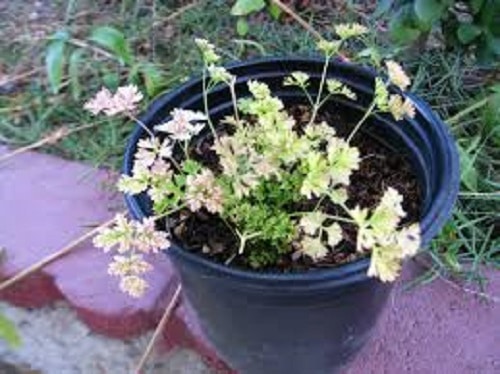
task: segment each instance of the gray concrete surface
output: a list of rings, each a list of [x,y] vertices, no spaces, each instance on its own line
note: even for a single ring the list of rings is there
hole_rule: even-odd
[[[92,332],[81,322],[77,318],[74,312],[62,302],[57,303],[50,307],[29,310],[1,302],[0,310],[17,325],[22,339],[22,346],[17,349],[10,348],[4,342],[0,342],[0,374],[26,374],[30,373],[51,374],[127,374],[132,373],[135,365],[144,351],[152,333],[145,334],[138,338],[125,341],[107,338]],[[167,355],[151,356],[145,374],[210,374],[214,373],[201,361],[197,354],[187,350],[175,350]]]

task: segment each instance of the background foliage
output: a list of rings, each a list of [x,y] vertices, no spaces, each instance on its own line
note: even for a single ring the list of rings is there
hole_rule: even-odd
[[[433,33],[439,33],[443,39],[447,48],[451,50],[465,49],[474,53],[480,64],[493,64],[500,56],[500,0],[470,0],[466,1],[444,0],[385,0],[380,2],[376,14],[390,18],[390,31],[392,39],[397,43],[404,44],[425,40]]]

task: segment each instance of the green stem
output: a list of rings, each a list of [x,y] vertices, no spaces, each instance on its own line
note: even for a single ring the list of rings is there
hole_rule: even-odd
[[[243,233],[242,235],[239,231],[237,231],[240,241],[240,245],[238,250],[238,254],[242,254],[244,251],[245,246],[247,241],[254,238],[259,236],[263,233],[259,232],[256,232],[251,234],[247,234]]]
[[[231,255],[224,263],[227,267],[230,263],[231,263],[238,254],[237,252],[232,254]]]
[[[346,218],[340,217],[341,218],[346,222],[353,223],[357,223],[353,220],[349,209],[345,204],[345,203],[340,202],[336,204],[341,207],[348,216],[352,218]],[[330,217],[333,218],[335,217]]]
[[[307,100],[308,98],[309,104],[312,106],[310,107],[314,107],[314,105],[315,105],[313,100],[306,87],[302,86],[300,86],[306,96]]]
[[[214,137],[214,141],[217,141],[218,138],[214,127],[209,114],[208,99],[207,85],[206,78],[206,66],[205,64],[203,68],[202,79],[203,96],[205,115],[206,113],[208,124]]]
[[[338,221],[348,223],[353,223],[355,222],[351,219],[344,217],[333,215],[325,214],[324,212],[325,217]],[[290,214],[289,213],[289,217],[299,217],[308,214],[312,213],[310,212],[295,212]]]
[[[322,107],[332,95],[330,92],[320,103],[319,106]]]
[[[243,254],[246,243],[247,238],[245,236],[241,236],[243,237],[240,237],[240,245],[237,253],[241,255],[242,254]]]
[[[313,211],[317,211],[317,210],[320,206],[323,201],[327,196],[328,195],[322,195],[318,201],[314,209],[313,210]]]
[[[324,86],[326,79],[327,71],[329,63],[331,56],[326,56],[325,59],[325,65],[324,63],[321,79],[317,97],[315,105],[313,107],[313,112],[310,121],[308,125],[311,125],[315,121],[319,108],[320,108],[321,98],[323,91]]]
[[[187,161],[188,159],[189,161],[190,156],[189,158],[188,145],[188,141],[184,141],[183,146],[183,150]]]
[[[127,116],[134,121],[140,125],[148,134],[153,140],[155,137],[154,133],[141,121],[132,114],[130,113],[126,113]]]
[[[236,122],[238,126],[239,128],[240,126],[240,121],[237,104],[237,98],[235,88],[235,79],[233,79],[228,85],[230,89],[232,100]]]
[[[174,158],[174,156],[173,158],[172,156],[168,158],[172,163],[176,169],[180,172],[181,172],[182,168],[180,166]]]
[[[181,204],[181,205],[164,213],[162,213],[152,217],[155,221],[166,217],[183,209],[188,205],[184,204]]]
[[[349,143],[358,131],[362,125],[371,114],[376,105],[376,101],[374,100],[373,100],[370,106],[365,113],[361,119],[360,119],[347,139],[348,144]]]
[[[355,223],[355,221],[351,219],[334,215],[325,214],[327,215],[324,215],[328,218],[333,219],[333,220],[347,223]]]
[[[351,216],[350,211],[345,204],[346,203],[339,203],[338,205],[343,208],[344,211],[350,216]]]

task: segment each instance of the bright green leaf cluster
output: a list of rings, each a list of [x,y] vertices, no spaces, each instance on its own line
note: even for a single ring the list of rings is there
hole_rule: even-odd
[[[325,223],[329,218],[327,215],[320,211],[313,211],[303,215],[299,222],[299,226],[303,234],[300,242],[301,246],[301,253],[310,257],[315,260],[319,260],[325,257],[329,251],[329,247],[333,249],[341,242],[343,238],[341,226],[338,223],[334,222],[328,225]]]
[[[357,244],[357,251],[362,252],[365,250],[371,250],[372,254],[368,275],[377,277],[383,281],[393,281],[398,276],[401,266],[401,262],[404,258],[413,256],[418,250],[420,246],[420,227],[416,224],[398,230],[398,226],[402,218],[406,215],[402,207],[403,197],[394,189],[389,187],[385,192],[379,204],[371,213],[365,208],[356,207],[348,212],[356,223],[358,227]]]
[[[309,78],[310,78],[308,74],[303,72],[298,71],[296,72],[292,72],[289,77],[288,75],[285,79],[283,84],[286,86],[297,86],[301,88],[307,88],[307,87],[309,83]]]
[[[82,77],[86,72],[86,67],[91,67],[95,74],[95,69],[101,70],[107,85],[118,86],[120,78],[118,72],[109,72],[108,60],[119,62],[118,71],[125,65],[128,69],[128,75],[127,80],[136,84],[142,83],[145,87],[147,94],[151,97],[160,92],[166,85],[165,75],[155,64],[140,61],[134,56],[129,42],[121,31],[113,27],[107,26],[100,26],[95,28],[83,39],[79,39],[80,35],[71,35],[67,30],[55,32],[49,39],[45,52],[45,64],[48,82],[53,93],[58,93],[61,87],[63,75],[67,74],[69,78],[69,87],[74,98],[79,99],[83,90]],[[97,65],[92,57],[95,53],[105,58],[106,63]]]
[[[334,188],[340,185],[348,185],[351,173],[359,168],[360,158],[359,150],[355,147],[349,145],[345,140],[335,137],[331,137],[328,142],[326,154],[319,151],[313,151],[309,152],[302,163],[302,168],[305,170],[306,174],[301,190],[302,194],[310,198],[314,196],[318,197],[326,194]]]
[[[385,83],[382,78],[379,77],[375,78],[374,103],[375,107],[381,112],[390,112],[396,121],[401,121],[406,117],[413,118],[416,113],[414,105],[410,98],[399,94],[389,94],[388,84],[392,84],[398,87],[401,91],[405,91],[406,89],[411,83],[409,78],[399,64],[391,60],[385,62],[388,76],[388,83]]]
[[[334,41],[328,41],[324,39],[321,39],[317,44],[317,48],[318,50],[323,52],[325,56],[330,57],[338,53],[339,50],[341,46],[341,41],[336,40]]]
[[[334,27],[335,32],[342,40],[346,40],[346,39],[358,37],[367,33],[368,32],[368,28],[360,24],[354,23],[350,24],[340,24]]]
[[[339,95],[344,96],[352,100],[356,100],[357,98],[356,94],[348,87],[346,85],[339,81],[335,79],[329,79],[326,81],[327,85],[327,89],[330,94],[335,95]]]
[[[202,57],[204,62],[207,66],[219,62],[220,58],[220,56],[216,53],[214,44],[209,43],[206,39],[196,38],[195,42],[197,46],[200,50],[202,54]]]

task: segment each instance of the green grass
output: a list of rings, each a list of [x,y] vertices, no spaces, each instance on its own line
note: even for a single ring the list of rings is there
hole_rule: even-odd
[[[147,62],[156,68],[155,86],[146,99],[151,101],[155,95],[172,88],[200,69],[200,60],[193,43],[193,37],[203,37],[222,47],[225,60],[243,59],[265,55],[314,54],[314,39],[293,22],[277,22],[264,15],[264,22],[250,21],[250,32],[244,39],[235,34],[235,19],[229,15],[229,2],[221,0],[202,2],[174,19],[167,18],[187,2],[166,0],[146,3],[136,0],[124,0],[106,5],[93,1],[56,2],[36,20],[27,19],[34,9],[23,2],[11,2],[0,18],[0,71],[12,76],[35,69],[37,74],[0,87],[0,142],[16,147],[32,143],[62,125],[72,127],[97,121],[82,110],[82,103],[104,84],[112,88],[131,80],[146,89],[144,75],[137,72],[137,67]],[[428,250],[433,260],[433,273],[482,282],[482,264],[500,267],[500,168],[500,89],[495,93],[491,89],[495,80],[494,71],[475,67],[469,56],[454,52],[433,51],[413,53],[393,48],[383,34],[376,33],[378,42],[382,43],[384,53],[403,60],[415,76],[413,89],[432,105],[442,118],[451,119],[450,129],[459,142],[462,159],[462,195],[456,207],[453,218]],[[57,95],[50,91],[44,66],[44,59],[48,38],[59,30],[65,30],[75,39],[86,42],[92,30],[101,25],[110,25],[121,31],[130,45],[134,61],[134,65],[120,65],[118,59],[83,47],[83,59],[75,74],[65,73],[62,79],[63,87]],[[118,168],[121,162],[124,146],[133,125],[121,120],[100,120],[96,128],[72,135],[55,145],[45,147],[43,151],[105,167]],[[321,31],[328,32],[328,23],[338,20],[356,19],[358,14],[346,9],[343,14],[333,10],[328,14],[307,10],[302,14],[308,19],[312,19]],[[70,44],[65,51],[68,55],[77,48]],[[366,19],[369,24],[376,26],[376,20]]]
[[[478,83],[477,77],[486,72],[467,63],[465,58],[459,54],[428,53],[422,55],[413,64],[416,70],[415,90],[432,105],[434,110],[444,119],[449,119],[450,129],[458,142],[461,160],[461,192],[452,218],[438,237],[433,241],[429,253],[433,261],[433,266],[429,274],[437,273],[467,281],[476,281],[481,287],[485,281],[484,267],[479,266],[486,264],[494,268],[500,269],[500,147],[500,92],[493,90],[493,79],[489,84]],[[483,79],[488,82],[488,76]]]

